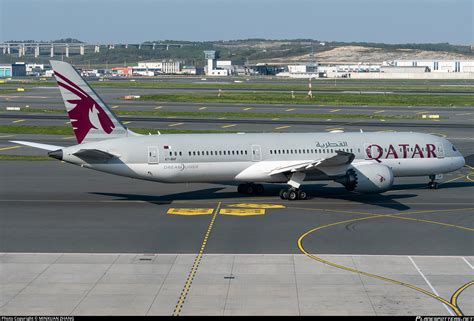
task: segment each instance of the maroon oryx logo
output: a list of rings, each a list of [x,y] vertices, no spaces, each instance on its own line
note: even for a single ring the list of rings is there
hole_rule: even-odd
[[[66,101],[76,106],[68,112],[69,117],[78,143],[82,142],[92,128],[102,130],[109,135],[115,126],[109,117],[96,101],[77,85],[72,82],[62,75],[55,71],[55,75],[63,82],[58,81],[58,85],[62,87],[77,96],[79,99],[71,99]]]
[[[386,180],[385,177],[381,176],[383,175],[377,174],[378,177],[379,175],[379,182],[382,183]]]

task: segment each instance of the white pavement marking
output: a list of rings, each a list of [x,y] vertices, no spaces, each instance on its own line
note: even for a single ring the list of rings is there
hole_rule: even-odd
[[[436,294],[439,298],[439,294],[433,286],[419,268],[414,261],[411,256],[408,256],[409,259],[414,266],[418,272],[422,277],[428,285],[435,295]],[[450,314],[452,316],[454,316],[454,312],[443,303],[442,303],[443,305]]]
[[[474,266],[469,263],[464,257],[462,257],[463,261],[472,269],[474,270]]]

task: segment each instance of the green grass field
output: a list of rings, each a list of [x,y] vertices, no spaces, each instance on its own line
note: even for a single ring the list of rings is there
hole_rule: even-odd
[[[0,125],[0,133],[19,134],[33,134],[54,135],[73,136],[74,134],[72,128],[69,126],[41,126],[19,125]],[[141,128],[129,128],[133,131],[142,134],[157,134],[158,129],[162,134],[175,134],[198,133],[230,133],[233,131],[207,130],[191,130],[169,129]]]
[[[324,114],[313,113],[309,114],[287,113],[269,113],[235,112],[225,112],[185,111],[134,111],[114,110],[114,113],[120,116],[145,116],[168,117],[215,117],[217,122],[219,118],[257,118],[270,119],[274,118],[299,119],[305,118],[322,119],[391,119],[414,119],[417,117],[405,115],[385,115],[353,114],[337,114],[333,113],[329,114],[324,113]],[[37,109],[30,108],[26,109],[22,109],[21,112],[36,113],[57,113],[61,111],[50,109]]]
[[[308,90],[308,85],[307,80],[291,79],[284,79],[265,83],[264,81],[257,83],[247,82],[245,78],[229,78],[219,79],[222,83],[213,83],[213,80],[203,81],[197,78],[192,82],[181,82],[170,79],[157,77],[151,80],[144,80],[136,79],[136,81],[111,79],[104,81],[88,81],[94,87],[123,88],[144,88],[167,89],[210,89],[221,90],[235,89],[258,90],[282,90],[290,92],[292,90]],[[474,82],[469,80],[445,80],[441,81],[425,80],[372,80],[350,79],[315,79],[312,83],[314,91],[321,90],[346,90],[365,91],[369,90],[380,91],[398,91],[403,92],[407,91],[448,92],[474,92]],[[51,79],[41,81],[36,79],[29,80],[13,80],[9,81],[4,85],[13,86],[57,86],[56,82]],[[243,81],[235,84],[234,80]]]
[[[333,105],[344,105],[361,106],[365,105],[380,106],[474,106],[474,97],[470,95],[422,95],[378,94],[343,94],[335,93],[325,94],[319,93],[314,95],[313,98],[309,98],[304,94],[295,94],[294,99],[290,93],[246,92],[241,93],[229,92],[224,92],[219,96],[215,93],[189,93],[148,95],[142,96],[139,100],[143,101],[166,102],[183,102],[206,103],[241,103],[264,104],[287,104],[291,105],[296,104]]]

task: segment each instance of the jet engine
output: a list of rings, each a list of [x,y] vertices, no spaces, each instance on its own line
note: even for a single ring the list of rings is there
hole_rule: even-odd
[[[365,193],[381,193],[390,189],[393,185],[394,177],[392,170],[387,166],[380,164],[352,164],[350,169],[348,169],[345,176],[335,180],[345,186],[347,190]]]

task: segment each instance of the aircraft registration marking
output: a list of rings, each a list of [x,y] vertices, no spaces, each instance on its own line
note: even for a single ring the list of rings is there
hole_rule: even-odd
[[[184,215],[188,216],[197,215],[209,215],[213,214],[214,210],[214,208],[169,208],[167,212],[167,214],[172,215]]]
[[[265,209],[261,208],[255,209],[231,209],[227,208],[225,209],[221,209],[219,213],[222,215],[226,215],[243,216],[264,215],[265,213]]]

